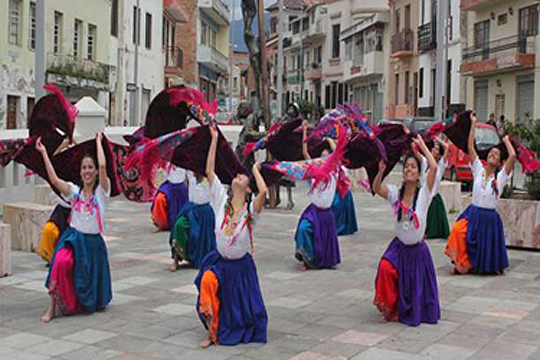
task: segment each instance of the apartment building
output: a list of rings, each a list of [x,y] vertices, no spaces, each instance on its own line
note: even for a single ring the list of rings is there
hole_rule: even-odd
[[[110,57],[110,38],[112,30],[110,20],[112,2],[103,0],[79,0],[76,7],[68,0],[45,1],[45,20],[46,82],[58,86],[70,101],[75,102],[84,96],[91,96],[106,109],[109,107],[109,91],[113,88],[116,70]],[[0,62],[2,66],[0,70],[0,129],[9,129],[26,128],[28,119],[34,104],[34,63],[36,43],[36,2],[28,0],[1,0],[0,8],[5,9],[0,15]]]
[[[539,40],[538,34],[539,6],[538,1],[530,0],[505,1],[501,0],[461,0],[461,9],[467,13],[467,44],[463,51],[463,59],[461,65],[461,74],[466,77],[466,102],[468,107],[475,109],[481,121],[486,121],[492,112],[497,118],[502,115],[513,122],[523,120],[527,115],[536,117],[540,116],[540,103],[535,100],[535,94],[540,94],[540,65],[535,53]]]
[[[223,95],[228,84],[229,62],[229,55],[230,51],[229,46],[229,8],[220,0],[198,0],[198,21],[197,28],[198,36],[197,51],[198,73],[198,78],[199,89],[207,95],[208,100],[214,99],[219,95]]]
[[[343,63],[344,71],[344,80],[349,90],[349,97],[346,101],[359,104],[369,121],[375,122],[383,118],[385,94],[389,89],[386,85],[389,64],[388,60],[390,53],[389,10],[373,14],[341,32],[341,39],[345,45],[345,58]]]

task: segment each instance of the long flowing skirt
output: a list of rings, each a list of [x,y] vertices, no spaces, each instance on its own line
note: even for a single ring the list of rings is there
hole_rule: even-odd
[[[440,308],[436,275],[430,251],[425,241],[412,245],[405,245],[396,237],[388,247],[381,260],[375,282],[375,293],[374,304],[387,320],[397,320],[411,326],[417,326],[423,323],[436,324],[440,318]]]
[[[249,253],[237,260],[226,260],[217,251],[213,251],[204,258],[201,268],[195,280],[195,284],[199,291],[196,308],[202,322],[209,331],[212,340],[216,343],[223,345],[235,345],[239,343],[267,342],[267,328],[268,318],[259,284],[256,267],[252,257]],[[210,330],[206,324],[211,321]]]
[[[304,211],[301,216],[295,235],[296,247],[296,258],[304,262],[309,268],[332,268],[340,263],[340,254],[339,245],[336,227],[336,220],[331,208],[325,209],[320,209],[311,203]]]
[[[355,233],[358,231],[358,227],[355,208],[354,200],[351,191],[348,191],[343,198],[336,192],[332,205],[332,209],[336,219],[336,226],[338,235],[350,235]]]
[[[182,259],[189,261],[194,267],[199,268],[205,256],[216,249],[215,230],[215,217],[214,212],[210,204],[204,204],[198,205],[191,202],[187,202],[180,212],[170,236],[170,243],[173,257],[176,256]]]
[[[183,206],[188,200],[188,189],[185,183],[172,183],[167,180],[157,189],[156,196],[151,207],[152,217],[156,226],[162,230],[169,230],[174,224]]]
[[[43,227],[40,245],[37,253],[49,264],[59,239],[62,234],[68,226],[70,213],[71,209],[60,205],[57,205],[53,211],[49,219]]]
[[[72,228],[68,228],[61,237],[54,253],[45,286],[49,289],[49,293],[55,297],[62,312],[67,314],[79,312],[83,310],[90,313],[105,308],[112,299],[112,293],[110,271],[106,246],[100,234],[84,234]]]
[[[465,247],[470,266],[467,270],[471,270],[477,273],[492,273],[504,270],[509,266],[508,257],[505,242],[504,228],[500,216],[495,209],[486,209],[470,205],[460,216],[450,235],[445,252],[454,262],[457,270],[461,272],[459,264],[464,260],[456,255],[462,254]]]
[[[443,199],[441,195],[437,194],[433,199],[428,210],[426,231],[425,236],[427,239],[444,238],[448,238],[450,233],[448,219]]]

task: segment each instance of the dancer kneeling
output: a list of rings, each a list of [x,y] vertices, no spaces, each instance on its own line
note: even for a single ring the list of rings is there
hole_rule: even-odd
[[[379,171],[374,181],[373,189],[379,195],[388,200],[394,209],[396,215],[394,219],[396,236],[385,252],[380,262],[375,283],[375,293],[374,304],[388,321],[399,321],[411,326],[418,326],[421,322],[433,324],[437,323],[440,316],[440,310],[436,277],[433,261],[427,244],[424,240],[427,213],[433,194],[433,189],[436,181],[437,163],[419,135],[414,141],[428,160],[429,166],[425,182],[419,184],[421,173],[421,164],[419,159],[413,155],[407,156],[404,163],[403,172],[403,183],[400,188],[393,185],[382,186],[382,178],[387,165],[381,160],[379,164]]]
[[[502,154],[498,148],[492,148],[489,152],[487,158],[487,166],[483,166],[474,147],[475,135],[476,114],[471,112],[471,127],[468,142],[469,154],[473,176],[473,191],[472,204],[460,215],[449,236],[445,254],[450,257],[455,267],[454,273],[465,274],[472,271],[479,273],[495,273],[502,274],[504,269],[508,267],[508,261],[503,224],[499,215],[496,210],[497,201],[502,193],[505,185],[511,177],[516,157],[515,151],[507,136],[503,140],[509,156],[502,169],[497,172],[502,163]]]
[[[157,190],[156,195],[151,207],[152,217],[153,222],[159,230],[168,230],[173,227],[178,216],[184,205],[188,200],[188,189],[185,183],[186,173],[184,169],[171,165],[166,179]]]
[[[267,336],[267,316],[253,258],[249,251],[252,246],[252,229],[264,206],[266,191],[266,185],[260,173],[260,166],[257,162],[253,167],[253,174],[259,192],[252,203],[246,200],[251,194],[248,176],[239,173],[233,180],[231,185],[232,197],[228,198],[226,190],[215,173],[215,161],[218,135],[216,127],[211,127],[212,138],[207,161],[206,170],[211,192],[211,203],[216,215],[216,224],[215,228],[217,249],[205,257],[195,281],[199,294],[197,301],[197,311],[208,332],[200,345],[204,348],[212,344],[235,345],[239,343],[266,342]]]
[[[211,197],[209,181],[206,177],[195,175],[190,171],[187,172],[188,178],[189,201],[184,205],[171,232],[170,240],[173,262],[170,267],[171,272],[177,270],[179,261],[184,260],[188,261],[194,268],[199,268],[205,256],[216,249],[215,232],[215,216],[210,203]]]
[[[106,246],[102,237],[104,213],[110,196],[110,182],[107,175],[106,160],[102,145],[102,133],[96,136],[98,161],[90,155],[86,155],[82,158],[80,172],[83,187],[61,180],[57,175],[48,156],[47,152],[39,138],[36,143],[36,148],[42,155],[50,182],[71,205],[70,226],[62,235],[56,247],[50,266],[46,283],[52,303],[42,318],[43,322],[48,322],[54,317],[57,306],[63,314],[74,314],[80,312],[86,312],[91,313],[97,310],[104,309],[112,299],[111,280]]]
[[[336,219],[332,210],[332,205],[336,191],[337,181],[336,176],[332,174],[328,183],[322,183],[311,192],[311,204],[304,210],[299,221],[295,236],[296,248],[295,257],[302,262],[301,267],[301,271],[309,268],[314,269],[333,268],[340,263],[340,254],[337,229],[336,228]],[[303,152],[306,159],[311,159],[305,139],[307,132],[307,123],[304,121]],[[332,149],[335,149],[335,145],[332,139],[327,139]],[[328,151],[324,150],[322,154],[323,157],[329,155]]]

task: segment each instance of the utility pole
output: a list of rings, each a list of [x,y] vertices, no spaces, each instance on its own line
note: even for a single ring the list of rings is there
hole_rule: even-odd
[[[232,117],[233,109],[233,78],[234,64],[233,60],[234,56],[234,35],[232,31],[231,32],[232,26],[233,21],[234,22],[235,18],[236,0],[232,0],[232,17],[230,22],[231,26],[229,27],[230,35],[230,51],[229,64],[230,68],[229,81],[229,110]]]
[[[257,6],[258,20],[260,51],[261,77],[260,90],[262,109],[264,122],[267,131],[270,127],[268,92],[268,68],[267,59],[266,42],[265,29],[264,8],[264,4],[263,0],[258,0]]]
[[[284,67],[283,54],[283,36],[284,30],[283,23],[284,7],[283,0],[279,0],[278,7],[279,5],[278,18],[278,44],[277,67],[277,114],[278,118],[281,118],[283,114],[283,71]]]
[[[135,55],[134,66],[134,79],[133,81],[135,85],[135,114],[134,118],[136,123],[134,124],[129,124],[132,126],[138,126],[140,121],[141,114],[140,103],[140,97],[139,74],[139,47],[140,37],[141,19],[140,0],[137,0],[136,6],[137,8],[136,17],[134,20],[136,23]]]
[[[445,105],[442,100],[449,101],[445,99],[447,75],[447,61],[446,57],[447,35],[447,27],[446,27],[448,15],[448,0],[438,0],[437,39],[436,62],[436,85],[434,111],[435,121],[438,122],[444,120],[444,115],[443,113]]]
[[[304,66],[305,62],[303,44],[303,24],[304,18],[303,20],[304,12],[304,5],[302,2],[301,6],[300,25],[299,35],[300,37],[300,58],[301,62],[298,66],[299,70],[298,78],[300,83],[300,95],[299,97],[301,101],[303,99],[304,87],[303,75],[304,73]]]
[[[34,74],[35,76],[35,100],[36,102],[45,95],[45,90],[42,88],[45,84],[46,62],[45,41],[45,0],[36,0],[36,37],[34,66],[35,70]]]

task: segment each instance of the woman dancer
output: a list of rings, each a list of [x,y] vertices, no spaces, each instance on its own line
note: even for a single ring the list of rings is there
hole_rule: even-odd
[[[168,230],[174,225],[179,213],[184,205],[188,200],[188,190],[185,183],[186,173],[184,169],[171,165],[167,178],[157,191],[156,196],[152,204],[151,210],[152,214],[152,220],[159,230]]]
[[[460,215],[449,236],[445,254],[450,257],[455,267],[454,273],[465,274],[472,271],[479,273],[494,273],[503,274],[504,269],[508,267],[508,258],[506,249],[503,224],[499,215],[496,210],[497,201],[502,193],[505,185],[511,178],[516,156],[515,151],[508,137],[504,137],[503,140],[509,156],[502,169],[498,170],[503,163],[501,151],[495,147],[490,150],[487,157],[487,163],[484,168],[475,149],[475,131],[477,119],[474,112],[470,114],[471,126],[468,141],[468,150],[474,179],[472,204]]]
[[[332,205],[336,191],[337,181],[336,176],[332,174],[328,183],[322,184],[312,191],[311,196],[311,204],[304,210],[299,221],[295,236],[296,248],[295,256],[301,263],[300,270],[305,270],[309,268],[333,268],[340,263],[340,255],[338,237],[336,226],[336,219],[332,210]],[[303,122],[303,152],[306,159],[311,159],[305,139],[307,134],[307,122]],[[331,139],[326,139],[332,149],[335,149],[335,145]],[[329,152],[324,149],[322,156],[328,156]]]
[[[425,182],[421,183],[421,162],[415,155],[406,156],[403,169],[403,182],[400,188],[394,185],[382,186],[382,178],[387,166],[382,159],[379,164],[379,171],[374,181],[373,188],[376,193],[388,201],[394,209],[396,214],[394,218],[396,236],[385,252],[380,262],[375,283],[375,293],[374,304],[388,321],[399,321],[411,326],[417,326],[422,322],[433,324],[437,323],[440,316],[440,311],[437,284],[435,270],[430,252],[427,243],[423,241],[425,230],[427,213],[433,194],[433,190],[436,180],[437,163],[422,139],[419,135],[414,141],[428,160],[428,169]]]
[[[249,179],[245,174],[238,174],[231,183],[232,198],[227,196],[227,191],[215,173],[215,163],[218,135],[217,129],[211,126],[210,130],[212,138],[206,165],[206,174],[210,185],[212,206],[216,214],[216,224],[215,228],[217,249],[205,256],[195,283],[199,291],[197,310],[202,321],[208,332],[200,344],[203,349],[213,344],[234,345],[239,343],[266,342],[267,336],[267,315],[259,285],[256,268],[250,250],[250,243],[252,248],[252,229],[260,215],[264,205],[267,187],[260,173],[260,166],[258,162],[253,165],[253,172],[258,192],[252,203],[247,199],[251,194]]]
[[[339,236],[346,235],[352,235],[358,231],[358,227],[356,214],[355,205],[351,190],[348,190],[345,196],[341,197],[337,191],[332,204],[332,210],[336,219],[336,225],[337,231]]]
[[[447,238],[449,234],[449,228],[448,219],[444,202],[442,197],[439,193],[439,186],[447,166],[447,160],[449,156],[449,144],[437,138],[431,151],[431,152],[438,165],[437,170],[436,179],[433,190],[434,196],[432,200],[428,211],[426,231],[425,235],[426,239]],[[424,157],[422,165],[427,172],[427,162]],[[441,158],[441,150],[444,149],[443,155]]]
[[[215,233],[215,216],[210,203],[211,196],[209,183],[207,178],[203,176],[195,175],[190,171],[187,172],[188,179],[189,201],[183,207],[177,219],[171,234],[170,242],[173,258],[173,262],[170,267],[170,271],[177,271],[180,260],[185,260],[191,263],[195,268],[199,268],[205,256],[216,248]]]
[[[48,156],[47,151],[39,138],[36,143],[36,149],[41,153],[50,182],[71,205],[70,226],[64,233],[60,239],[51,262],[46,283],[51,300],[51,305],[43,316],[41,321],[48,322],[54,317],[57,306],[63,314],[72,314],[80,312],[92,312],[105,308],[112,298],[111,280],[106,246],[102,237],[104,213],[109,199],[111,186],[107,174],[106,159],[102,144],[102,133],[96,136],[97,154],[97,161],[90,155],[86,155],[82,158],[80,172],[83,187],[61,180],[57,175]]]

